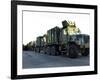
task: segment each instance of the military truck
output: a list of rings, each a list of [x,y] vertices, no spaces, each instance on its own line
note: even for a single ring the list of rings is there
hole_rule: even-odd
[[[47,31],[47,43],[46,47],[47,45],[46,49],[46,53],[52,55],[59,55],[59,38],[60,32],[59,34],[60,31],[59,26],[58,28],[57,26]]]
[[[40,53],[43,49],[43,44],[44,46],[43,40],[43,36],[38,36],[36,40],[36,46],[35,51]]]
[[[39,53],[41,50],[45,53],[51,55],[65,55],[71,58],[77,58],[79,56],[87,56],[89,53],[89,41],[90,43],[89,39],[89,35],[85,34],[81,34],[81,32],[79,28],[77,28],[75,22],[68,21],[68,22],[65,20],[63,21],[62,22],[63,27],[61,28],[60,28],[57,26],[47,31],[47,35],[46,33],[45,36],[37,37],[37,42],[36,40],[37,46],[36,46],[38,50]]]
[[[60,41],[60,43],[59,41],[60,45],[59,48],[62,54],[63,53],[65,55],[66,55],[71,58],[75,58],[79,56],[80,55],[87,56],[89,53],[89,35],[85,34],[81,34],[80,32],[82,32],[78,29],[80,28],[77,28],[75,22],[71,22],[63,21],[62,23],[63,27],[60,32],[60,39],[59,37]]]
[[[39,36],[36,38],[35,51],[39,53],[42,52],[46,53],[44,52],[46,52],[47,40],[47,35],[45,33],[43,36]]]

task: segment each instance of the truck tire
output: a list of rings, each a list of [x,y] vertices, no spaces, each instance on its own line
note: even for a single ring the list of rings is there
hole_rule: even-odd
[[[83,54],[82,52],[82,56],[88,56],[89,54],[89,48],[86,48],[84,52]]]
[[[68,46],[70,47],[69,48],[68,52],[69,52],[68,56],[71,58],[77,58],[78,56],[79,50],[77,45],[73,44],[72,44]]]
[[[48,50],[48,54],[51,55],[51,46],[49,46]]]
[[[47,55],[48,55],[52,54],[50,52],[50,46],[48,46],[46,50]]]
[[[52,46],[51,52],[53,56],[57,56],[58,54],[56,50],[56,47],[54,46]]]

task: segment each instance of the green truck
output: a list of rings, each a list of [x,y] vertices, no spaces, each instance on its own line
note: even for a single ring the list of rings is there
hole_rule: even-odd
[[[89,35],[85,34],[81,34],[81,32],[79,28],[77,28],[75,22],[68,21],[68,22],[66,20],[62,21],[62,23],[63,27],[61,28],[60,28],[57,26],[47,31],[47,35],[46,33],[44,37],[44,34],[42,37],[38,37],[36,41],[37,43],[35,44],[40,44],[35,47],[40,50],[37,51],[40,52],[42,51],[47,54],[52,55],[63,55],[67,56],[71,58],[77,58],[79,56],[85,56],[89,55],[89,46],[90,48],[89,44],[90,40],[89,42]]]

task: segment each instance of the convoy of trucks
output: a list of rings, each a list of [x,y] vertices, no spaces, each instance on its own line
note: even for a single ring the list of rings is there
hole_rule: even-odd
[[[60,28],[57,26],[48,30],[47,33],[42,36],[38,36],[36,39],[34,49],[35,52],[47,54],[52,55],[65,55],[71,58],[76,58],[80,56],[85,56],[89,55],[89,46],[90,48],[89,44],[90,40],[89,42],[90,38],[89,40],[89,35],[85,34],[81,34],[81,32],[79,28],[77,28],[75,22],[68,21],[64,20],[63,22],[62,20],[62,26],[64,27]]]

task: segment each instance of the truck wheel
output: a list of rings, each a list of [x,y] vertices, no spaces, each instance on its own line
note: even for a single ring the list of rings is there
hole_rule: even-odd
[[[78,49],[77,45],[71,44],[69,47],[69,55],[67,55],[71,58],[77,58],[78,56],[79,49]]]
[[[51,45],[49,48],[49,55],[53,55],[51,53]]]
[[[56,47],[52,46],[51,51],[52,55],[55,55],[55,48]]]
[[[53,46],[51,50],[52,51],[52,55],[55,56],[59,55],[57,54],[55,46]]]
[[[46,51],[48,55],[52,54],[50,52],[50,47],[48,46]]]
[[[87,47],[84,52],[83,54],[82,52],[82,56],[88,56],[89,54],[89,49]]]

